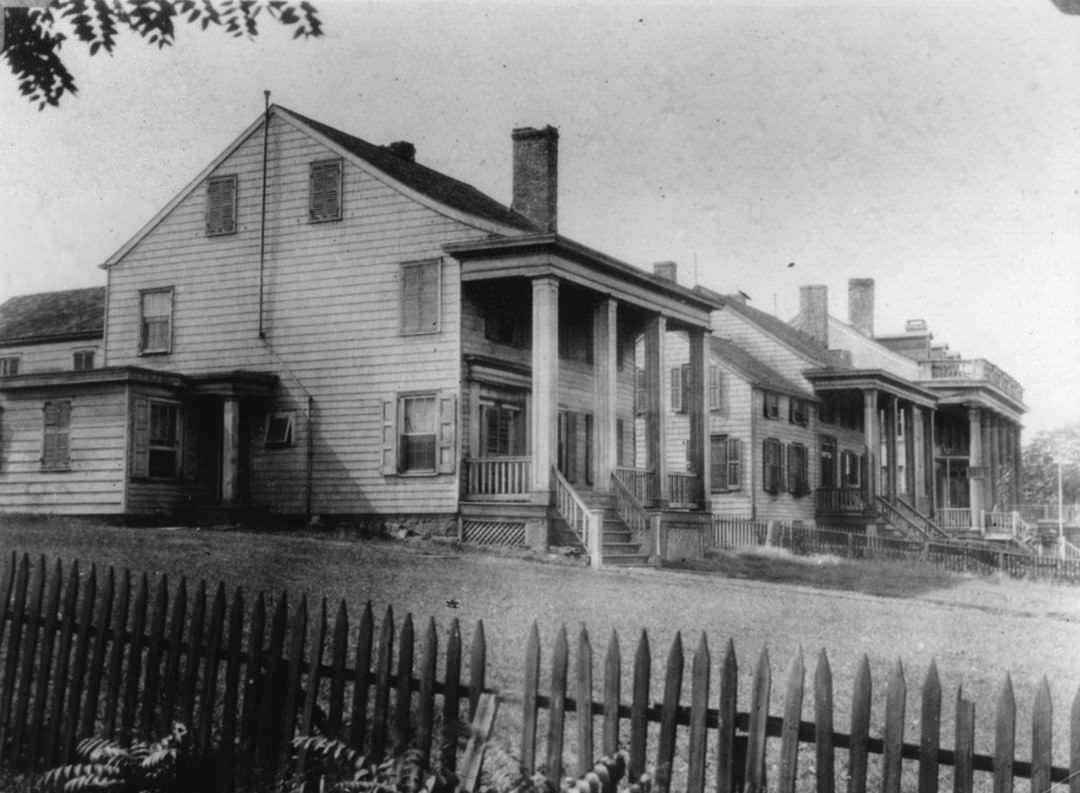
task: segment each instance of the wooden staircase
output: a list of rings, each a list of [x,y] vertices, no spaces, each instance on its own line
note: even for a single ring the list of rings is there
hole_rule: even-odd
[[[635,541],[629,529],[616,512],[612,495],[583,489],[577,491],[582,500],[593,510],[602,512],[602,563],[606,566],[649,566],[649,554],[647,550],[643,550],[640,543]]]

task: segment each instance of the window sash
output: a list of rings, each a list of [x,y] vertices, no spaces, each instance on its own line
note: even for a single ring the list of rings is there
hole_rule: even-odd
[[[171,347],[171,334],[172,302],[173,294],[172,290],[161,290],[141,293],[141,329],[140,348],[141,352],[168,352]]]
[[[771,392],[764,392],[763,407],[764,418],[775,419],[779,418],[779,395]]]
[[[19,364],[19,356],[8,356],[6,357],[0,358],[0,376],[14,376],[18,374]]]
[[[722,407],[722,375],[720,367],[714,365],[709,367],[709,409],[713,411],[719,411]]]
[[[46,470],[67,470],[70,466],[70,428],[71,400],[45,401],[43,412],[43,437],[42,468]]]
[[[73,369],[76,371],[84,371],[93,369],[94,357],[94,351],[77,351],[73,353]]]
[[[207,184],[206,234],[209,236],[231,234],[236,232],[236,198],[237,176],[227,176],[210,179]]]
[[[294,412],[275,412],[268,415],[264,444],[269,447],[291,446],[294,441]]]
[[[406,334],[419,334],[436,332],[439,327],[439,295],[440,267],[437,261],[402,264],[401,323],[401,333]]]
[[[341,196],[342,164],[339,160],[312,163],[310,167],[309,186],[309,216],[312,221],[336,220],[341,218]]]
[[[436,398],[433,394],[423,396],[410,396],[401,398],[401,421],[399,470],[403,472],[434,472],[436,468]]]

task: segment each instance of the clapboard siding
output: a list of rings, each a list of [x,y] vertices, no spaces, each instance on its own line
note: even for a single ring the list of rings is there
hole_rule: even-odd
[[[96,339],[4,346],[0,347],[0,358],[15,357],[19,359],[18,374],[27,374],[50,371],[74,371],[74,352],[79,351],[90,350],[94,351],[94,367],[101,367],[101,341]]]
[[[759,360],[796,384],[812,391],[812,386],[802,373],[807,369],[816,368],[820,365],[801,356],[753,323],[734,311],[722,310],[713,312],[711,317],[713,332],[718,336],[729,339]]]
[[[42,392],[7,392],[0,408],[0,512],[45,512],[67,514],[117,514],[123,510],[125,422],[124,388],[99,388],[82,389],[79,393],[54,391]],[[43,408],[45,400],[71,400],[70,449],[70,470],[62,472],[41,471],[43,436]]]
[[[752,441],[752,431],[753,388],[745,378],[721,359],[713,355],[711,362],[721,368],[721,403],[718,409],[710,411],[710,435],[724,435],[741,440],[740,479],[740,488],[724,492],[711,492],[711,507],[714,514],[743,517],[752,516],[754,501],[752,471],[757,462],[756,445]]]
[[[756,424],[753,472],[756,502],[756,519],[789,521],[800,520],[810,524],[815,518],[815,504],[812,492],[796,497],[789,492],[769,493],[764,490],[764,462],[763,441],[768,438],[778,439],[783,445],[783,476],[787,477],[787,445],[793,443],[800,443],[806,446],[808,454],[808,481],[811,491],[820,482],[820,449],[817,431],[816,408],[811,407],[809,423],[804,427],[790,422],[787,417],[790,398],[782,395],[780,399],[780,419],[769,419],[764,417],[764,392],[754,389],[752,415]]]
[[[265,340],[259,338],[259,223],[262,156],[261,132],[241,144],[214,172],[238,178],[238,229],[235,235],[206,238],[204,228],[205,189],[198,188],[180,203],[112,269],[107,346],[111,365],[131,364],[191,374],[237,369],[273,372],[279,376],[278,395],[269,409],[297,411],[292,448],[266,450],[258,428],[264,426],[266,410],[246,402],[240,408],[251,423],[251,499],[255,503],[284,513],[305,510],[308,394],[312,397],[313,484],[311,505],[315,513],[444,513],[456,510],[457,474],[421,478],[385,477],[380,474],[382,402],[401,391],[458,391],[461,358],[459,272],[456,262],[441,252],[445,244],[487,237],[489,233],[449,218],[403,195],[346,160],[343,173],[343,219],[311,224],[307,218],[309,162],[336,156],[313,138],[275,117],[269,141],[267,223],[263,318]],[[439,333],[406,337],[399,334],[400,266],[403,262],[436,258],[442,261]],[[166,286],[174,288],[173,349],[168,356],[138,356],[139,289]]]

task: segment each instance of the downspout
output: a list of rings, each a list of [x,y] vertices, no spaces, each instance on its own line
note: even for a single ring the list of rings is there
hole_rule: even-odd
[[[270,90],[264,90],[264,125],[262,167],[261,202],[259,260],[258,293],[258,335],[260,339],[265,339],[264,322],[264,281],[266,234],[268,147],[268,138],[270,119]]]
[[[310,525],[312,517],[314,447],[313,434],[314,423],[313,418],[313,411],[314,401],[310,393],[307,398],[306,433],[306,451],[305,514],[305,526]]]
[[[757,488],[755,482],[756,473],[758,469],[755,456],[757,448],[756,440],[757,414],[757,404],[755,398],[756,390],[751,383],[750,440],[750,448],[749,452],[750,470],[748,479],[751,495],[751,521],[757,521]]]

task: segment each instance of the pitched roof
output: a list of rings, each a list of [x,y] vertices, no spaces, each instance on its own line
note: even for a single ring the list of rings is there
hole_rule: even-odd
[[[796,384],[730,340],[714,336],[710,340],[712,354],[722,360],[740,373],[752,384],[769,390],[813,399],[813,393]]]
[[[397,155],[385,147],[373,144],[283,107],[276,107],[323,135],[394,179],[440,203],[474,216],[528,231],[541,231],[532,221],[469,185],[425,166]]]
[[[724,307],[744,317],[810,361],[826,367],[836,365],[836,360],[826,347],[815,341],[806,334],[775,316],[747,305],[742,299],[731,296],[718,296]]]
[[[12,298],[0,305],[0,344],[10,344],[18,342],[36,342],[75,337],[99,337],[103,335],[104,323],[105,287],[87,288],[25,295]]]

